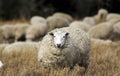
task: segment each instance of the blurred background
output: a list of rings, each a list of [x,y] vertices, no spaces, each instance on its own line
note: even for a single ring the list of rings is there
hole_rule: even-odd
[[[109,12],[120,13],[120,0],[0,0],[0,19],[3,20],[19,19],[23,18],[28,19],[30,19],[32,16],[37,15],[45,17],[49,17],[47,16],[51,15],[56,12],[62,12],[67,13],[73,16],[73,17],[82,18],[86,16],[92,16],[97,13],[98,9],[103,8],[107,9]]]

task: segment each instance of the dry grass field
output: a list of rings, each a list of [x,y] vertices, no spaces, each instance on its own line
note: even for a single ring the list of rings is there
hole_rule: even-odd
[[[105,45],[97,43],[92,43],[91,56],[91,63],[89,67],[88,72],[84,75],[83,75],[84,69],[85,68],[81,67],[75,66],[73,70],[70,71],[69,68],[59,69],[55,69],[49,68],[51,69],[45,69],[41,68],[37,60],[37,52],[39,52],[35,50],[31,51],[19,52],[10,53],[2,55],[2,57],[0,59],[3,61],[4,65],[2,69],[0,69],[0,76],[82,76],[80,75],[84,76],[120,76],[120,46],[120,42],[118,41],[114,44],[110,43],[112,44]]]
[[[76,65],[73,70],[69,70],[69,68],[57,69],[50,68],[48,69],[41,68],[37,60],[37,55],[38,51],[37,50],[27,51],[27,50],[23,52],[18,52],[3,54],[0,56],[0,60],[4,63],[4,65],[0,70],[0,76],[120,76],[120,41],[116,41],[113,43],[111,43],[107,45],[98,43],[95,43],[91,42],[91,62],[87,73],[83,74],[84,70],[84,68]]]

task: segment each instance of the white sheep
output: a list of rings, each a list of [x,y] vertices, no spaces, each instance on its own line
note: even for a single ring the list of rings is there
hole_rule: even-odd
[[[67,19],[60,17],[51,16],[47,18],[47,22],[49,30],[50,31],[56,28],[66,27],[69,26],[69,21]]]
[[[26,28],[30,25],[26,24],[20,24],[12,25],[6,24],[0,27],[0,28],[2,31],[2,33],[5,39],[8,40],[10,38],[15,38],[15,42],[16,41],[24,35],[25,33]]]
[[[2,55],[8,54],[7,55],[9,54],[7,53],[12,53],[10,54],[15,53],[26,52],[33,51],[37,51],[39,49],[40,43],[41,42],[17,42],[13,43],[5,47],[2,53]]]
[[[2,29],[2,34],[6,41],[7,40],[10,38],[15,36],[15,29],[14,25],[10,25],[6,24],[0,27],[1,31]]]
[[[96,44],[105,45],[109,45],[113,43],[111,40],[104,40],[91,38],[91,40],[92,44]]]
[[[119,34],[120,34],[120,22],[116,23],[113,27],[113,31]]]
[[[53,16],[60,17],[62,17],[66,19],[70,22],[74,21],[73,20],[73,18],[69,15],[65,13],[57,12],[54,14],[53,15]]]
[[[29,24],[17,24],[13,27],[15,27],[15,34],[14,32],[15,36],[15,41],[19,41],[17,40],[23,36],[25,37],[25,32],[26,30],[29,26]]]
[[[105,38],[112,32],[112,28],[113,29],[111,24],[107,22],[99,24],[98,25],[91,28],[88,32],[92,38],[98,38],[96,39]]]
[[[106,17],[108,13],[109,12],[105,9],[100,9],[97,14],[97,16],[96,14],[93,18],[95,19],[96,24],[106,21]]]
[[[3,34],[3,31],[0,26],[0,43],[6,43],[6,41]]]
[[[28,41],[32,41],[37,39],[38,38],[42,38],[47,32],[48,28],[47,23],[37,23],[39,24],[35,24],[31,26],[29,26],[26,30],[26,40]]]
[[[110,38],[113,40],[120,40],[120,22],[116,23],[113,27],[113,32]]]
[[[112,19],[120,19],[120,14],[115,13],[111,13],[107,15],[106,20],[108,21]]]
[[[77,64],[81,66],[83,66],[87,69],[90,62],[90,39],[88,34],[81,30],[76,28],[66,27],[62,28],[56,29],[50,32],[45,36],[41,42],[41,45],[38,54],[38,60],[43,67],[61,67],[59,68],[67,66],[72,68],[75,64]]]
[[[91,28],[88,32],[92,38],[96,38],[100,39],[101,38],[105,38],[109,37],[113,30],[113,25],[119,21],[120,20],[114,19],[113,20],[106,22],[101,23]]]
[[[68,26],[71,27],[75,27],[83,30],[87,32],[91,26],[88,24],[84,22],[78,21],[74,21]]]
[[[95,19],[91,17],[86,17],[83,19],[83,23],[84,22],[92,26],[93,26],[97,23],[95,23]]]
[[[40,16],[33,16],[30,20],[31,25],[34,25],[40,23],[46,23],[46,19]]]

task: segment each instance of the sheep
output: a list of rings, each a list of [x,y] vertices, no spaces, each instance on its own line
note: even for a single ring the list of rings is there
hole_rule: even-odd
[[[111,36],[111,39],[114,40],[120,40],[120,22],[116,23],[113,27],[113,32]]]
[[[106,22],[101,23],[91,28],[88,32],[92,38],[103,39],[109,37],[111,32],[113,31],[113,25],[119,21],[118,19],[113,19],[113,20]]]
[[[14,36],[15,31],[15,27],[12,25],[4,24],[6,25],[1,26],[0,29],[2,30],[2,34],[5,40],[9,40],[7,39],[14,37],[15,35]]]
[[[5,40],[3,35],[3,31],[0,27],[0,43],[6,43],[6,40]]]
[[[39,23],[34,25],[33,25],[27,28],[26,30],[26,34],[25,38],[26,36],[26,41],[32,41],[37,39],[38,38],[42,38],[47,32],[48,28],[47,23]]]
[[[69,15],[65,13],[57,12],[54,14],[53,15],[53,16],[60,17],[62,17],[66,19],[70,22],[74,21],[73,20],[73,18]]]
[[[120,14],[112,13],[111,13],[107,15],[106,20],[108,21],[112,19],[120,19]]]
[[[30,25],[23,24],[19,24],[13,25],[6,24],[0,27],[0,29],[2,30],[3,38],[4,36],[5,40],[8,40],[10,38],[15,38],[15,42],[19,40],[18,39],[22,37],[25,33],[26,28]]]
[[[25,36],[25,32],[29,25],[30,24],[16,24],[15,27],[16,31],[15,32],[15,41],[19,41],[17,40],[23,36]]]
[[[13,43],[5,47],[2,53],[2,55],[6,55],[7,53],[7,56],[10,52],[12,54],[15,53],[26,52],[33,51],[37,51],[39,49],[40,43],[41,42],[16,42],[14,43]]]
[[[105,45],[109,45],[113,43],[111,40],[104,40],[91,38],[92,45],[93,44],[98,44]]]
[[[60,17],[51,16],[47,18],[47,22],[49,30],[50,31],[56,28],[66,27],[69,26],[69,21],[67,19]]]
[[[79,21],[75,21],[73,22],[68,26],[70,27],[74,27],[79,28],[87,32],[91,26],[88,24],[84,22]]]
[[[120,34],[120,22],[116,23],[113,27],[113,31],[119,34]]]
[[[52,67],[56,68],[60,67],[58,68],[66,67],[66,66],[71,68],[76,64],[78,64],[80,66],[84,66],[86,70],[88,68],[90,61],[90,39],[89,35],[80,29],[79,29],[72,27],[66,27],[62,28],[56,29],[50,32],[45,36],[41,42],[41,45],[43,46],[40,46],[38,54],[38,60],[41,66],[42,65],[44,67]]]
[[[112,33],[112,25],[110,23],[106,22],[104,23],[102,23],[98,25],[91,28],[88,32],[92,38],[93,38],[101,39],[102,37],[102,39],[107,37],[110,33],[111,31]]]
[[[90,17],[86,17],[83,19],[83,23],[84,22],[92,26],[94,26],[96,24],[94,18]]]
[[[95,19],[96,24],[106,21],[106,17],[108,13],[108,11],[104,9],[100,9],[98,12],[98,14],[92,17]]]
[[[46,23],[46,19],[40,16],[33,16],[30,20],[30,24],[33,25],[41,23]]]
[[[99,48],[96,46],[101,46],[102,48],[106,47],[115,48],[118,46],[118,43],[111,41],[113,40],[108,39],[104,40],[100,39],[97,39],[91,38],[91,47],[94,48]]]
[[[3,64],[1,60],[0,62],[0,68],[4,67],[3,66]]]

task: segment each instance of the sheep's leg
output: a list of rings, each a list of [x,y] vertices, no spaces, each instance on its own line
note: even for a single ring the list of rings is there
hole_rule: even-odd
[[[85,69],[85,74],[88,70],[90,61],[91,60],[87,57],[82,59],[85,59],[83,60],[79,63],[79,66],[83,66]]]
[[[89,64],[85,64],[87,65],[84,65],[85,69],[85,73],[89,72],[88,71]]]
[[[9,43],[9,37],[7,36],[3,36],[4,40],[5,38],[5,43]]]
[[[17,42],[18,40],[22,35],[18,33],[16,33],[15,36],[15,41],[13,42]]]
[[[26,35],[25,37],[27,42],[29,42],[33,41],[34,37],[29,35]]]
[[[32,42],[32,39],[26,39],[27,42]]]
[[[15,37],[15,41],[13,42],[17,42],[18,41],[18,37]]]

